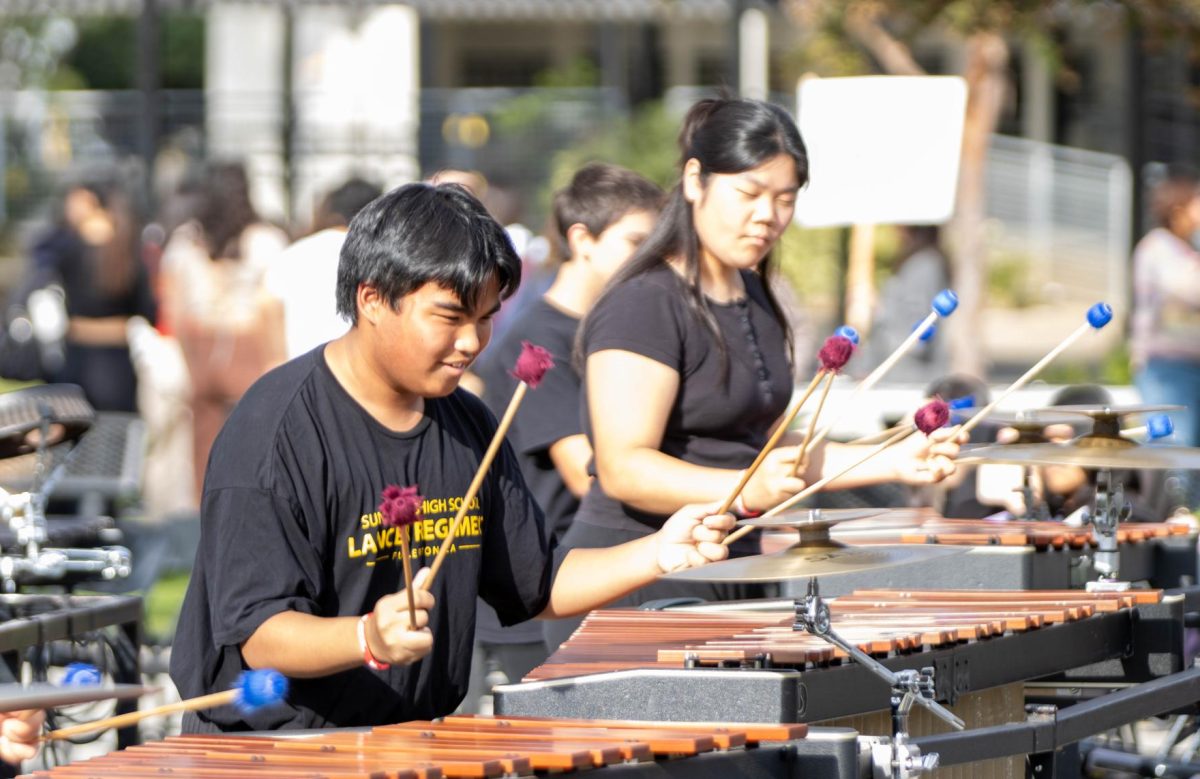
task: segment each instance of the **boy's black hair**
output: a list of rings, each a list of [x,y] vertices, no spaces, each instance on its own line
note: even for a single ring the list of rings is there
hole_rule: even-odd
[[[665,193],[660,187],[631,170],[607,163],[591,163],[578,170],[568,185],[554,193],[553,212],[560,256],[565,260],[571,258],[567,237],[568,229],[575,224],[582,224],[593,237],[598,237],[609,227],[633,211],[645,211],[657,214],[663,204]]]
[[[501,300],[513,294],[521,281],[521,263],[506,232],[465,188],[457,185],[408,184],[387,193],[368,204],[352,219],[340,256],[337,285],[337,311],[353,325],[357,323],[357,290],[361,284],[373,284],[393,307],[404,297],[430,281],[454,292],[467,310],[474,310],[483,291],[494,278],[499,282]]]

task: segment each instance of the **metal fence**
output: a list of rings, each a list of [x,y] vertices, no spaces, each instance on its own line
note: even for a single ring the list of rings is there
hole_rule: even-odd
[[[1128,165],[1119,157],[996,135],[989,154],[987,188],[992,269],[1008,269],[1019,278],[1024,303],[1050,302],[1064,296],[1124,300],[1128,285],[1126,268],[1130,243],[1132,182]],[[447,167],[484,170],[526,201],[527,213],[544,191],[556,151],[572,146],[611,119],[627,115],[630,110],[619,93],[602,89],[525,90],[511,89],[423,90],[418,101],[419,119],[410,153],[423,173]],[[130,158],[137,151],[141,95],[136,92],[31,92],[0,93],[0,160],[6,173],[0,180],[0,222],[28,220],[51,196],[61,173],[81,166]],[[322,154],[338,154],[370,172],[371,160],[383,153],[369,137],[358,138],[353,132],[319,133],[295,119],[313,113],[305,108],[321,97],[297,92],[290,121],[281,94],[265,95],[255,101],[221,99],[198,91],[166,91],[162,97],[164,142],[181,155],[202,158],[208,153],[205,127],[253,125],[261,130],[244,135],[262,138],[262,123],[277,125],[279,136],[290,122],[293,166],[303,174],[305,159]],[[699,92],[674,89],[666,104],[681,112]]]
[[[1004,136],[994,136],[989,152],[987,178],[987,207],[991,223],[990,246],[993,269],[1007,262],[1015,275],[1020,275],[1027,303],[1051,303],[1063,297],[1125,301],[1128,291],[1128,262],[1131,238],[1132,175],[1128,165],[1121,157]]]

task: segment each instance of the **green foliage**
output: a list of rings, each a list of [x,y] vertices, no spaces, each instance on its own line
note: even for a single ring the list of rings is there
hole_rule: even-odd
[[[89,89],[133,89],[136,85],[137,19],[126,16],[98,16],[82,18],[76,22],[78,30],[78,41],[62,63],[77,73],[82,83]]]
[[[600,70],[592,59],[587,57],[577,57],[565,66],[545,69],[534,76],[533,81],[534,87],[554,89],[595,87],[600,85]]]
[[[203,89],[205,61],[205,22],[203,14],[173,13],[163,16],[163,36],[160,50],[162,86],[167,89]]]
[[[1027,256],[1015,254],[999,254],[988,261],[986,298],[991,306],[1014,308],[1026,308],[1038,302],[1037,291],[1030,282],[1032,263]]]
[[[169,640],[173,637],[186,590],[190,577],[190,572],[178,572],[166,575],[156,581],[144,596],[145,624],[145,632],[151,639]]]
[[[676,140],[681,117],[672,115],[660,101],[642,105],[629,116],[618,116],[596,128],[594,132],[576,145],[560,151],[554,156],[549,187],[551,191],[566,185],[577,170],[589,162],[599,161],[625,166],[666,188],[673,186],[678,176]]]
[[[535,75],[533,80],[535,89],[506,102],[494,112],[492,119],[498,131],[506,135],[516,135],[528,132],[544,122],[558,99],[557,95],[549,90],[596,87],[599,83],[599,70],[591,60],[581,56],[564,67],[546,69]]]
[[[800,299],[809,305],[836,306],[843,248],[842,229],[836,228],[804,229],[793,224],[783,233],[776,250],[780,270]]]
[[[58,76],[62,57],[74,46],[77,40],[76,26],[69,20],[61,17],[7,16],[0,14],[0,87],[16,89],[45,87]]]
[[[72,20],[45,18],[24,22],[30,33],[46,35],[40,31],[65,24],[72,28],[71,44],[55,58],[40,57],[36,60],[43,65],[41,71],[30,68],[24,79],[26,86],[41,86],[56,90],[99,89],[125,90],[137,88],[138,44],[138,19],[130,16],[90,16]],[[193,13],[168,13],[161,18],[160,60],[162,87],[172,89],[197,89],[203,86],[205,39],[204,15]],[[63,34],[50,34],[55,40],[62,40]]]
[[[1121,341],[1097,362],[1072,361],[1068,360],[1052,363],[1042,373],[1039,378],[1049,384],[1056,385],[1081,384],[1126,385],[1133,383],[1133,377],[1128,346],[1125,341]]]

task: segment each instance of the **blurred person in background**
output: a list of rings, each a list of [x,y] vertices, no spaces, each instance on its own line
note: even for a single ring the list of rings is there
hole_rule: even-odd
[[[1175,168],[1154,189],[1151,196],[1151,207],[1156,226],[1139,241],[1133,253],[1134,304],[1131,331],[1131,356],[1137,387],[1146,404],[1182,404],[1186,410],[1171,413],[1177,442],[1184,446],[1200,446],[1200,318],[1200,252],[1195,244],[1200,232],[1200,180],[1195,171]],[[1193,474],[1187,474],[1184,487],[1187,506],[1197,506],[1197,480]]]
[[[36,240],[31,249],[30,270],[20,299],[30,299],[31,308],[39,305],[34,297],[57,287],[61,289],[61,303],[65,308],[65,334],[61,366],[44,364],[46,380],[81,385],[90,403],[98,410],[132,412],[136,410],[137,382],[127,343],[126,324],[132,316],[154,317],[157,309],[141,254],[140,226],[132,200],[113,175],[70,185],[65,193],[54,226]]]
[[[196,217],[174,230],[163,256],[163,315],[171,333],[177,337],[186,362],[191,383],[195,496],[199,497],[208,456],[214,439],[229,413],[246,389],[270,368],[285,361],[286,353],[282,307],[267,291],[264,281],[269,269],[278,262],[288,240],[283,231],[261,220],[252,204],[245,169],[238,163],[217,163],[210,166],[203,179]]]
[[[1200,230],[1200,178],[1192,171],[1173,169],[1151,194],[1151,209],[1156,225],[1136,246],[1133,254],[1134,304],[1131,347],[1136,383],[1145,401],[1152,404],[1181,404],[1190,407],[1186,411],[1172,413],[1179,443],[1188,446],[1200,445],[1200,418],[1194,406],[1200,401],[1200,254],[1193,242]]]
[[[363,207],[383,193],[379,187],[359,178],[351,178],[327,195],[318,209],[312,234],[290,245],[266,274],[265,282],[267,290],[282,306],[287,359],[291,359],[344,334],[349,328],[349,323],[338,315],[332,290],[336,288],[337,269],[341,250],[350,221]]]
[[[949,260],[940,248],[940,231],[936,225],[900,225],[898,229],[901,243],[899,257],[890,276],[884,283],[880,292],[869,337],[865,344],[866,359],[858,366],[864,370],[874,369],[898,348],[915,326],[925,318],[937,293],[951,285]],[[948,339],[937,332],[928,340],[917,344],[912,351],[889,372],[889,380],[895,382],[924,383],[932,376],[944,376],[949,370]]]

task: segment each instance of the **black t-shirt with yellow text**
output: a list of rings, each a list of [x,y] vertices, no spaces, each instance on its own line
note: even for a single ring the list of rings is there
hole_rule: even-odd
[[[268,373],[245,394],[218,437],[209,461],[201,507],[202,531],[196,562],[178,624],[170,673],[184,698],[229,688],[245,666],[238,647],[268,618],[288,610],[325,617],[362,615],[381,598],[404,587],[397,530],[383,526],[377,508],[386,485],[416,486],[424,499],[422,520],[412,526],[412,570],[431,563],[497,425],[483,403],[461,389],[445,398],[426,400],[424,417],[411,431],[393,432],[381,425],[345,391],[328,368],[321,347]],[[542,516],[524,483],[511,448],[505,444],[469,510],[433,588],[436,604],[430,615],[435,649],[416,665],[377,672],[364,667],[317,679],[292,679],[287,706],[243,715],[230,706],[203,713],[192,729],[253,730],[371,725],[440,716],[452,711],[465,694],[468,682],[477,595],[494,607],[505,625],[530,619],[545,608],[559,555],[545,536]]]

